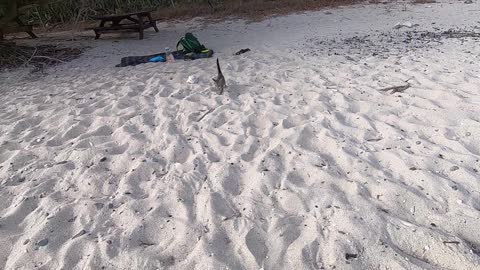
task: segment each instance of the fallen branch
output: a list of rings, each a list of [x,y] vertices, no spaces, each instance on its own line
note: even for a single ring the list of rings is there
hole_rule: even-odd
[[[59,62],[63,63],[67,63],[65,61],[51,57],[45,56],[33,56],[33,58],[41,58],[50,60]]]
[[[24,67],[30,67],[35,68],[31,71],[34,72],[41,71],[43,68],[71,61],[81,55],[83,48],[70,48],[66,47],[62,48],[54,45],[41,45],[34,47],[18,45],[11,42],[0,42],[0,72],[6,69],[14,69]]]
[[[38,49],[39,48],[35,47],[35,50],[29,59],[25,62],[25,66],[28,65],[28,64],[32,59],[35,55],[37,53]]]

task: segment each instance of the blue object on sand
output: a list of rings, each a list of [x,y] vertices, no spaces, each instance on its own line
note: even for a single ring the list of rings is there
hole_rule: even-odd
[[[156,56],[150,59],[149,58],[149,62],[165,62],[165,58],[159,55],[160,56]]]

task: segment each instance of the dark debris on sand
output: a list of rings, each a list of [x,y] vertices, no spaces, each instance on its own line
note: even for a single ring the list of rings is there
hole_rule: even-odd
[[[423,48],[434,48],[448,39],[456,39],[462,41],[469,39],[480,40],[480,31],[477,29],[470,30],[462,29],[451,29],[444,31],[437,29],[433,31],[422,31],[414,30],[400,31],[378,32],[374,34],[364,35],[357,35],[347,38],[325,39],[320,37],[308,39],[306,45],[310,50],[303,53],[307,55],[314,56],[325,56],[346,55],[346,59],[352,61],[356,61],[365,56],[386,57],[393,55],[401,55],[410,51]]]
[[[18,45],[12,42],[0,42],[0,72],[2,71],[11,70],[24,67],[28,68],[32,68],[32,72],[42,71],[47,67],[71,61],[79,57],[82,53],[84,49],[78,48],[61,47],[53,45],[40,45],[35,47],[29,46]]]

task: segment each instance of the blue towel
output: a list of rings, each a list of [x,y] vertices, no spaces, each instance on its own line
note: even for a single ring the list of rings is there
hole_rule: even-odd
[[[149,62],[165,62],[165,58],[159,55],[160,56],[156,56],[150,59],[149,58]]]

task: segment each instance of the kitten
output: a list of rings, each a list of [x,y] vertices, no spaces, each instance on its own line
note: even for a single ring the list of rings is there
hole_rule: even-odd
[[[224,77],[221,70],[218,58],[217,59],[217,65],[218,73],[217,78],[213,78],[213,80],[215,83],[215,85],[218,90],[220,95],[223,94],[224,90],[226,86],[225,78]]]

